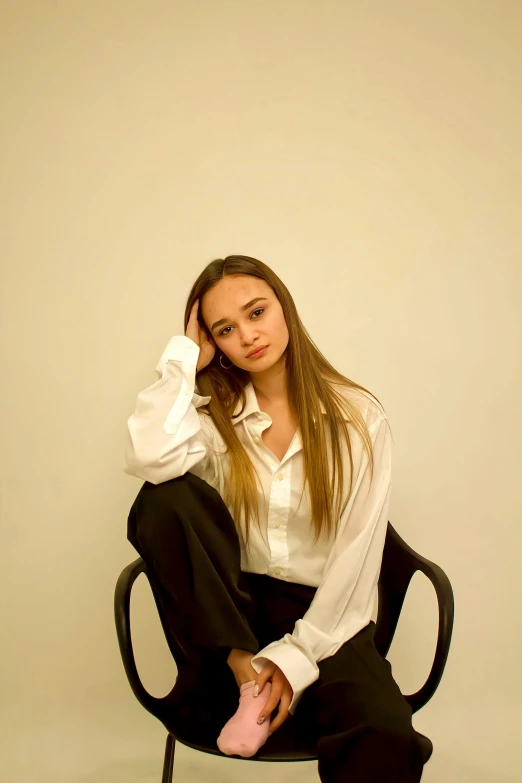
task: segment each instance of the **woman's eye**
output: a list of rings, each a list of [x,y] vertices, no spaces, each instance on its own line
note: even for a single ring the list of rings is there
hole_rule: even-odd
[[[226,327],[219,333],[221,337],[222,336],[227,336],[229,333],[225,330],[232,328],[230,327]],[[251,315],[253,315],[256,313],[262,313],[264,312],[264,308],[261,308],[254,311],[253,311]]]

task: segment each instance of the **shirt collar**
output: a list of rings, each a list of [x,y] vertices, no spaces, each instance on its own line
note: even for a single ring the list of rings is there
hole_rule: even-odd
[[[252,382],[250,382],[245,386],[246,402],[244,409],[241,411],[242,403],[241,398],[237,404],[233,416],[237,418],[232,419],[234,425],[239,423],[249,416],[262,413],[260,409]]]
[[[241,410],[242,403],[239,399],[233,414],[238,416],[232,419],[234,425],[239,423],[249,416],[256,414],[260,414],[264,413],[260,409],[252,382],[250,382],[245,386],[246,403],[242,413]],[[325,414],[326,410],[321,400],[320,402],[320,408],[322,413]]]

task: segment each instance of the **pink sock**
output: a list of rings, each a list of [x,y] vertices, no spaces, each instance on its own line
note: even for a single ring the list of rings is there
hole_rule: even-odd
[[[237,755],[247,758],[253,756],[266,741],[269,733],[270,715],[261,726],[257,722],[259,714],[268,701],[271,690],[271,683],[267,682],[262,690],[256,698],[252,697],[255,681],[253,680],[242,685],[240,689],[240,697],[238,710],[224,726],[217,740],[218,749],[226,755]]]

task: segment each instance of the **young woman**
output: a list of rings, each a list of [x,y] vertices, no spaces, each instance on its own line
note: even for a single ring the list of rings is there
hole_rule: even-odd
[[[178,668],[175,713],[187,728],[191,719],[207,726],[222,753],[252,757],[276,730],[315,741],[322,783],[413,783],[421,779],[423,764],[409,706],[392,677],[390,664],[378,654],[373,641],[375,623],[371,621],[387,527],[391,481],[391,436],[384,409],[370,392],[337,372],[320,353],[302,323],[287,287],[267,265],[249,256],[232,256],[209,263],[192,286],[185,312],[185,334],[172,337],[156,368],[158,379],[138,395],[135,411],[129,420],[126,472],[145,480],[129,514],[129,539],[147,562]]]

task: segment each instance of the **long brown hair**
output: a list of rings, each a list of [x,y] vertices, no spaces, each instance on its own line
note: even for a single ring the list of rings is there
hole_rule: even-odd
[[[348,419],[362,440],[369,457],[372,480],[374,466],[371,439],[364,418],[356,405],[342,393],[343,387],[362,390],[379,402],[368,390],[342,375],[326,360],[312,340],[300,319],[294,302],[286,286],[266,264],[249,256],[233,255],[210,262],[196,280],[189,294],[184,317],[185,332],[194,302],[199,299],[198,319],[201,327],[209,334],[201,314],[201,298],[225,276],[248,275],[262,279],[272,288],[281,305],[289,333],[286,357],[287,386],[290,408],[298,423],[303,448],[304,474],[303,488],[308,482],[315,542],[323,534],[328,536],[337,529],[341,511],[344,476],[340,435],[346,440],[350,461],[350,483],[348,499],[351,495],[353,482],[353,466],[352,449],[347,424]],[[242,510],[248,542],[250,518],[255,517],[259,526],[259,508],[255,475],[259,476],[234,428],[233,414],[239,400],[246,404],[245,386],[250,382],[250,373],[234,365],[226,371],[220,364],[217,349],[214,359],[197,374],[198,393],[211,396],[207,411],[225,442],[230,461],[230,477],[226,484],[224,501],[234,509],[232,513],[237,525]],[[327,448],[327,428],[329,433],[332,459],[330,467]],[[323,403],[326,416],[320,410]],[[334,487],[336,488],[334,513]]]

